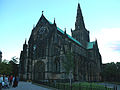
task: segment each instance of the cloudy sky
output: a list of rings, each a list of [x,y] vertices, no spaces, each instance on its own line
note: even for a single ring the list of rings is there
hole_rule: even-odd
[[[9,60],[14,56],[15,56],[19,57],[22,46],[25,40],[25,38],[29,39],[30,34],[33,27],[38,21],[42,13],[42,9],[44,12],[44,14],[47,19],[52,22],[53,22],[55,17],[57,25],[57,26],[64,30],[65,27],[67,29],[67,33],[71,35],[70,31],[71,27],[74,30],[76,17],[78,1],[80,3],[83,15],[86,28],[90,31],[90,40],[93,41],[96,39],[98,40],[98,44],[100,52],[102,56],[102,59],[103,63],[112,62],[119,62],[120,60],[120,9],[120,0],[0,0],[0,49],[3,53],[3,59],[5,59]]]

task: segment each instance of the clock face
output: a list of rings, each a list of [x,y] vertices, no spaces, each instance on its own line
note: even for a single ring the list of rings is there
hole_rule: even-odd
[[[39,31],[39,34],[42,34],[46,32],[47,30],[47,28],[42,26]]]

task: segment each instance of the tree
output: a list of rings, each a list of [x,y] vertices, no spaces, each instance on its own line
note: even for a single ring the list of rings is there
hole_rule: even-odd
[[[63,66],[66,72],[69,76],[70,82],[70,87],[72,82],[72,77],[73,73],[74,65],[73,53],[69,50],[68,49],[65,55],[65,59],[66,58],[63,62]]]
[[[117,71],[117,65],[113,62],[109,63],[107,63],[104,67],[102,72],[102,76],[105,81],[116,81]]]
[[[17,65],[18,61],[18,59],[15,55],[14,58],[13,56],[9,62],[9,64],[10,64],[12,68],[12,72],[10,72],[14,75],[18,75],[18,63]]]
[[[16,65],[18,62],[18,58],[15,56],[11,58],[11,61],[15,63]]]
[[[1,62],[7,64],[8,64],[9,61],[5,59]]]
[[[119,83],[120,81],[120,62],[118,62],[116,63],[117,69],[117,74],[116,79]]]
[[[3,60],[2,64],[1,62],[0,65],[0,73],[3,74],[10,75],[10,74],[12,70],[11,64],[10,66],[6,61]]]
[[[10,61],[5,59],[0,63],[0,74],[4,74],[8,75],[12,74],[17,75],[18,73],[18,63],[17,65],[18,61],[18,58],[14,56],[13,58],[12,56],[12,59]]]

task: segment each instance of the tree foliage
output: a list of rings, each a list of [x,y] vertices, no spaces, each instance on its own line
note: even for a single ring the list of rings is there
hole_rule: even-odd
[[[67,59],[63,61],[63,66],[67,74],[69,74],[70,71],[73,71],[74,66],[73,53],[69,50],[68,50],[65,55],[66,58]]]
[[[105,65],[104,66],[101,74],[104,81],[120,81],[120,62],[117,62],[116,64],[113,62],[109,63],[108,63]]]
[[[70,86],[72,85],[72,75],[74,67],[74,63],[73,54],[70,50],[68,50],[65,55],[65,59],[66,58],[63,62],[63,66],[67,74],[69,74]]]
[[[10,74],[12,70],[12,69],[11,65],[6,63],[7,62],[4,62],[0,63],[0,73],[3,74]]]
[[[14,57],[13,57],[12,58],[10,61],[5,59],[0,63],[0,74],[4,74],[8,75],[12,74],[16,75],[14,74],[18,74],[18,63],[17,65],[18,58]]]
[[[18,58],[14,56],[14,58],[13,56],[9,62],[10,66],[11,64],[12,70],[12,74],[14,75],[18,75],[18,63],[17,65],[18,61]]]

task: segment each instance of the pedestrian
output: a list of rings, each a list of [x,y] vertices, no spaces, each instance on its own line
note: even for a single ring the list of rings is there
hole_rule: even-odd
[[[2,90],[2,83],[1,74],[0,77],[0,90]]]
[[[18,83],[19,79],[16,75],[13,83],[13,87],[17,87],[18,85]]]
[[[8,76],[5,76],[4,81],[5,85],[4,88],[9,88],[9,83]]]
[[[13,78],[12,74],[9,78],[9,86],[12,86]]]
[[[4,87],[4,75],[1,75],[2,87]]]

